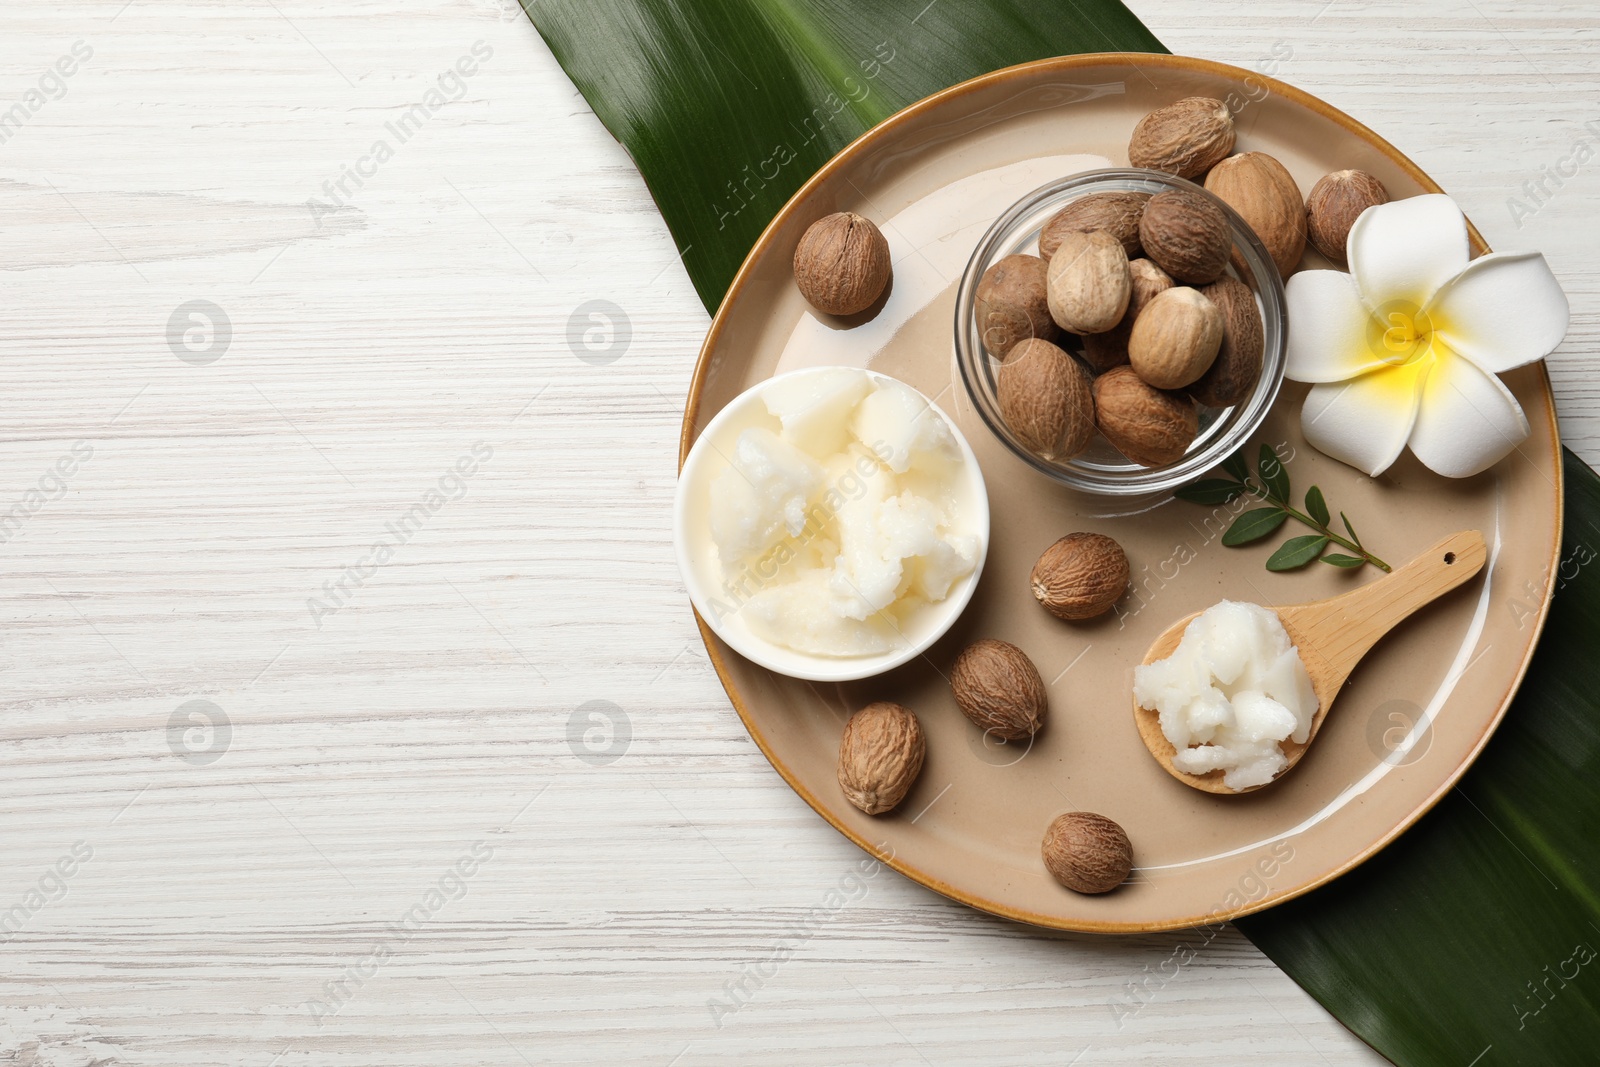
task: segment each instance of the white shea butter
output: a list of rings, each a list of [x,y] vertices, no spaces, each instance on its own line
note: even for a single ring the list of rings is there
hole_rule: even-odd
[[[772,381],[759,394],[767,415],[740,431],[726,468],[712,479],[709,489],[709,524],[723,579],[721,602],[761,638],[804,653],[843,657],[879,654],[902,644],[918,610],[945,599],[958,581],[973,572],[981,550],[963,496],[966,462],[945,419],[911,388],[848,367]]]
[[[1191,620],[1174,652],[1162,661],[1135,667],[1134,694],[1140,706],[1157,712],[1163,733],[1176,750],[1172,766],[1191,775],[1222,770],[1224,784],[1235,791],[1268,783],[1288,764],[1281,747],[1283,740],[1305,743],[1318,702],[1304,664],[1276,612],[1258,605],[1223,600]]]

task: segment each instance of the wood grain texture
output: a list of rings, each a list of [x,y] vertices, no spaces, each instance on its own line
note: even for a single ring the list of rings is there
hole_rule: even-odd
[[[6,625],[0,638],[0,1062],[42,1064],[992,1063],[1380,1062],[1232,931],[1107,940],[1042,933],[961,909],[863,860],[784,786],[746,737],[705,661],[671,556],[668,525],[680,407],[706,320],[642,184],[513,5],[485,0],[374,0],[342,5],[99,0],[0,5],[0,103],[42,99],[0,142],[0,500]],[[1171,48],[1248,66],[1288,44],[1277,74],[1347,109],[1398,144],[1460,198],[1493,245],[1542,247],[1574,300],[1574,330],[1553,363],[1567,439],[1591,462],[1600,459],[1600,395],[1590,373],[1599,264],[1586,235],[1600,201],[1600,162],[1581,170],[1517,229],[1505,201],[1565,156],[1598,112],[1600,13],[1566,4],[1134,1],[1133,8]],[[221,359],[197,366],[216,331],[172,313],[195,299],[223,308],[233,331]],[[596,299],[622,308],[631,337],[610,363],[595,353],[622,334],[579,308]],[[82,40],[91,52],[57,90],[49,71]],[[464,56],[476,72],[446,76],[441,107],[414,108]]]

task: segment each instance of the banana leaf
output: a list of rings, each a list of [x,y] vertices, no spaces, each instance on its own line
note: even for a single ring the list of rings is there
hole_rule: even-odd
[[[1558,585],[1544,633],[1516,699],[1481,757],[1453,791],[1398,842],[1350,874],[1299,899],[1238,922],[1239,929],[1342,1021],[1395,1063],[1447,1067],[1600,1063],[1600,655],[1600,476],[1567,451],[1565,536]]]
[[[957,82],[1006,66],[1065,53],[1167,50],[1118,0],[528,0],[522,0],[525,11],[596,114],[632,155],[667,223],[702,302],[713,311],[745,256],[774,214],[821,165],[870,127],[917,100]]]
[[[1566,545],[1559,592],[1528,678],[1490,746],[1458,788],[1388,850],[1330,886],[1238,924],[1272,959],[1363,1039],[1404,1067],[1600,1063],[1600,705],[1600,567],[1590,566],[1600,548],[1600,477],[1568,452]],[[778,208],[832,154],[877,122],[921,97],[992,69],[1050,55],[1087,51],[1166,51],[1116,0],[884,0],[860,5],[838,0],[523,0],[529,16],[597,114],[632,154],[666,219],[703,303],[714,310],[747,250]]]

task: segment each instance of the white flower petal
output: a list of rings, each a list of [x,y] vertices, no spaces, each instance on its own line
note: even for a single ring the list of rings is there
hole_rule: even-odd
[[[1394,462],[1406,445],[1417,416],[1420,388],[1434,360],[1426,357],[1413,363],[1377,370],[1346,382],[1315,385],[1309,392],[1302,413],[1302,430],[1309,443],[1323,452],[1375,477]]]
[[[1530,427],[1517,401],[1499,379],[1475,366],[1472,362],[1446,350],[1439,350],[1436,366],[1424,384],[1419,412],[1409,442],[1415,456],[1432,470],[1447,477],[1462,478],[1477,474],[1496,463],[1529,435]]]
[[[1360,294],[1370,310],[1378,314],[1391,304],[1401,304],[1409,315],[1425,307],[1437,291],[1466,267],[1470,257],[1466,221],[1455,201],[1442,194],[1427,194],[1368,208],[1353,225],[1347,241],[1347,257]]]
[[[1493,253],[1474,261],[1440,289],[1427,311],[1433,330],[1449,347],[1486,370],[1495,374],[1544,358],[1561,342],[1568,328],[1570,313],[1567,297],[1540,253]]]
[[[1290,380],[1312,383],[1343,381],[1380,366],[1384,361],[1371,350],[1370,338],[1374,320],[1361,298],[1350,274],[1329,270],[1307,270],[1291,275],[1286,285],[1288,329],[1286,375]]]

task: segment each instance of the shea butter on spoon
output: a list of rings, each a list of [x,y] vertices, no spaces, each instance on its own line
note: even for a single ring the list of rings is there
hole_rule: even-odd
[[[1334,700],[1357,664],[1377,641],[1421,607],[1476,576],[1487,560],[1486,546],[1480,532],[1466,531],[1447,537],[1409,563],[1378,580],[1328,600],[1274,609],[1226,601],[1181,620],[1158,638],[1135,673],[1134,712],[1141,738],[1163,768],[1188,786],[1214,793],[1243,793],[1270,784],[1297,764],[1314,740]]]
[[[757,385],[730,402],[700,434],[681,471],[675,519],[679,563],[700,617],[738,652],[776,671],[814,680],[844,680],[878,674],[915,656],[948,628],[970,597],[986,552],[989,520],[986,496],[975,457],[947,417],[915,389],[883,374],[851,367],[824,367],[792,372]]]
[[[1162,734],[1174,748],[1171,766],[1194,776],[1221,771],[1224,786],[1233,792],[1268,784],[1288,766],[1281,742],[1307,743],[1318,702],[1306,668],[1277,613],[1259,605],[1224,600],[1194,617],[1186,627],[1176,649],[1164,659],[1135,667],[1134,696],[1142,708],[1157,710]]]

